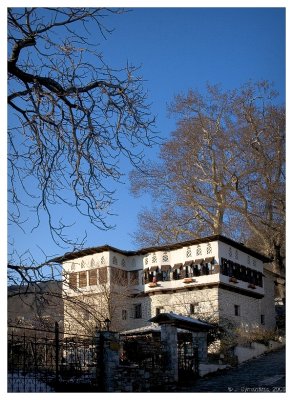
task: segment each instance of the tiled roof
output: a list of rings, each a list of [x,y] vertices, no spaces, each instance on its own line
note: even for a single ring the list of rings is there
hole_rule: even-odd
[[[77,251],[65,253],[64,255],[53,259],[51,262],[57,262],[61,263],[78,258],[85,256],[103,252],[106,251],[111,251],[119,253],[127,256],[142,255],[157,251],[168,251],[182,248],[188,246],[215,241],[220,241],[232,246],[248,254],[265,262],[271,261],[269,258],[262,254],[247,247],[240,243],[221,235],[208,236],[208,237],[193,239],[188,241],[171,244],[155,246],[139,249],[141,250],[129,251],[121,250],[117,248],[110,246],[106,244],[101,246],[89,248]]]

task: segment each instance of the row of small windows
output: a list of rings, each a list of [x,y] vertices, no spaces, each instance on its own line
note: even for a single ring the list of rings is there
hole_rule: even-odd
[[[101,268],[84,271],[77,272],[69,274],[69,280],[68,278],[70,288],[81,288],[89,286],[93,286],[99,284],[106,284],[108,280],[108,276],[107,267],[101,267]],[[111,280],[112,283],[122,286],[127,286],[128,284],[135,285],[139,285],[139,271],[126,271],[121,269],[115,268],[110,268]]]
[[[168,281],[213,274],[219,272],[224,275],[261,287],[263,286],[263,274],[260,272],[239,264],[233,261],[222,258],[221,261],[220,271],[218,266],[214,265],[214,257],[206,257],[208,258],[186,261],[184,265],[182,263],[176,264],[172,267],[170,265],[154,266],[144,269],[143,283],[149,283],[155,281]],[[102,267],[85,271],[75,272],[69,274],[69,286],[72,288],[91,286],[108,283],[108,276],[107,267]],[[127,271],[117,268],[110,268],[110,278],[112,283],[123,286],[139,284],[139,271]]]
[[[100,262],[97,260],[92,259],[90,263],[90,268],[92,268],[99,267],[100,263],[101,265],[105,265],[106,263],[105,257],[103,255],[100,260]],[[118,265],[118,260],[116,256],[113,256],[112,263],[114,266]],[[87,265],[86,265],[85,261],[82,261],[80,265],[81,268],[81,269],[85,269]],[[72,263],[71,266],[71,271],[74,271],[77,265],[79,265],[79,264]],[[125,268],[126,264],[124,257],[121,261],[121,266]],[[135,262],[131,263],[134,264]]]
[[[141,319],[142,317],[142,304],[140,303],[136,304],[134,304],[132,309],[132,313],[131,313],[130,317],[136,319]],[[121,316],[122,320],[127,320],[128,316],[128,314],[127,310],[123,309],[122,310]]]
[[[227,259],[223,258],[222,257],[221,262],[220,272],[224,275],[235,278],[254,285],[262,287],[263,285],[263,274],[260,272],[244,266]]]
[[[176,280],[193,277],[212,274],[217,272],[214,265],[214,257],[210,257],[203,259],[199,259],[192,261],[188,261],[183,265],[182,263],[176,264],[172,267],[169,265],[162,265],[160,270],[158,266],[153,266],[149,268],[144,268],[144,279],[145,283],[153,282],[154,278],[158,281],[165,281]]]
[[[234,255],[235,260],[238,260],[239,258],[239,254],[237,249],[235,249],[235,253],[233,256],[233,252],[232,247],[229,247],[228,252],[229,257],[232,258]],[[256,267],[256,260],[253,258],[251,262],[251,257],[250,255],[247,255],[247,264],[250,265],[251,265],[252,262],[252,266],[255,267]]]
[[[234,316],[239,316],[240,318],[241,314],[241,310],[240,305],[236,304],[234,304]],[[265,316],[266,315],[262,314],[260,316],[260,323],[263,325],[265,325]]]
[[[196,250],[196,256],[200,256],[204,253],[203,252],[201,245],[197,245]],[[151,263],[153,264],[158,262],[157,254],[155,253],[154,252],[151,256]],[[169,257],[168,252],[164,252],[162,256],[162,260],[163,262],[167,262],[169,261]],[[206,247],[206,254],[211,254],[212,252],[212,248],[211,243],[208,243]],[[186,258],[191,258],[192,256],[192,251],[190,247],[187,247],[186,252]],[[148,265],[149,261],[148,255],[144,261],[145,261],[145,265]]]
[[[131,317],[135,319],[141,319],[142,317],[142,305],[143,304],[139,303],[133,305],[132,313]],[[189,314],[192,315],[196,314],[199,304],[198,302],[194,303],[190,303],[189,306]],[[241,312],[240,305],[236,304],[234,304],[234,316],[240,317],[241,316]],[[156,307],[155,311],[155,315],[159,315],[160,313],[164,312],[164,308],[165,307],[161,306],[160,307]],[[124,309],[123,308],[121,318],[122,316],[122,320],[126,320],[128,316],[127,310]],[[265,326],[265,315],[261,313],[260,318],[260,323]]]

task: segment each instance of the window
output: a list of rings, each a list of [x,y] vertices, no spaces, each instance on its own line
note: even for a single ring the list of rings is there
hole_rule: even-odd
[[[201,246],[199,245],[197,245],[196,252],[197,257],[198,255],[202,255],[202,253]]]
[[[186,251],[186,258],[188,258],[192,257],[192,253],[190,247],[188,247]]]
[[[181,279],[181,269],[177,268],[179,269],[175,269],[173,272],[173,280],[177,280]]]
[[[69,276],[69,287],[72,288],[77,288],[77,273],[70,273]]]
[[[134,307],[134,317],[135,319],[139,319],[142,318],[142,305],[140,304],[135,304]]]
[[[94,270],[89,270],[89,286],[97,285],[97,269],[92,269]]]
[[[81,272],[79,272],[79,287],[86,287],[87,285],[87,272],[85,271]]]
[[[265,315],[261,314],[261,324],[264,325],[265,325]]]
[[[182,268],[183,264],[181,263],[177,264],[175,264],[172,269],[173,273],[173,280],[177,280],[182,279],[181,275],[182,271]]]
[[[171,266],[169,265],[162,265],[161,268],[161,280],[164,281],[169,281],[170,279],[170,274]]]
[[[263,273],[259,272],[257,274],[257,279],[256,283],[258,287],[259,286],[262,287],[263,285],[262,274]]]
[[[234,305],[234,315],[236,316],[240,316],[240,306],[238,305]]]
[[[233,276],[233,262],[230,260],[227,261],[228,267],[228,276],[231,277]]]
[[[169,261],[168,254],[169,253],[165,252],[163,254],[162,261],[164,262],[168,262]]]
[[[107,283],[107,267],[103,267],[99,269],[99,284],[103,284]]]
[[[127,276],[127,271],[117,268],[113,268],[115,267],[111,268],[111,281],[115,284],[122,286],[127,286],[128,281]]]
[[[208,263],[204,263],[204,265],[202,267],[202,275],[209,275],[209,267]]]
[[[185,262],[185,263],[183,267],[183,272],[182,277],[192,277],[193,275],[193,271],[192,267],[193,261],[189,261]]]
[[[207,254],[211,254],[212,252],[212,248],[211,243],[208,243],[207,246],[206,252]]]
[[[163,310],[163,307],[156,307],[156,316],[160,314]]]
[[[139,272],[137,271],[130,271],[130,284],[133,285],[138,285],[139,283]]]
[[[226,276],[228,275],[228,260],[224,258],[222,258],[221,261],[221,273]]]
[[[123,309],[122,312],[122,320],[127,320],[127,310]]]
[[[202,275],[202,265],[201,265],[203,261],[203,259],[198,259],[200,260],[194,260],[193,269],[193,276],[198,276]]]
[[[195,307],[199,304],[197,303],[191,303],[189,306],[189,312],[190,314],[194,314],[195,312]]]

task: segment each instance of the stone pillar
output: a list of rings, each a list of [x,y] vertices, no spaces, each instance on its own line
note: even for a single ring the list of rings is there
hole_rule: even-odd
[[[161,324],[161,340],[164,344],[166,348],[168,366],[168,370],[166,372],[169,376],[171,382],[178,382],[178,362],[177,339],[177,328],[169,324]]]
[[[198,354],[199,362],[201,362],[203,363],[207,362],[207,332],[193,332],[192,334],[193,344],[198,347]]]
[[[111,392],[115,391],[114,382],[114,378],[116,369],[119,365],[119,334],[112,332],[101,332],[102,347],[103,355],[102,361],[103,363],[103,389],[107,392]]]

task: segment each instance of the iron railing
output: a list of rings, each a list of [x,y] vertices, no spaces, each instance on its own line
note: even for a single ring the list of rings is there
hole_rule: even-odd
[[[85,336],[74,337],[64,336],[64,332],[60,332],[57,322],[53,331],[41,330],[37,330],[33,328],[28,328],[12,326],[8,326],[8,392],[39,392],[83,390],[90,391],[96,391],[100,383],[99,378],[102,363],[99,363],[100,352],[99,337]]]

